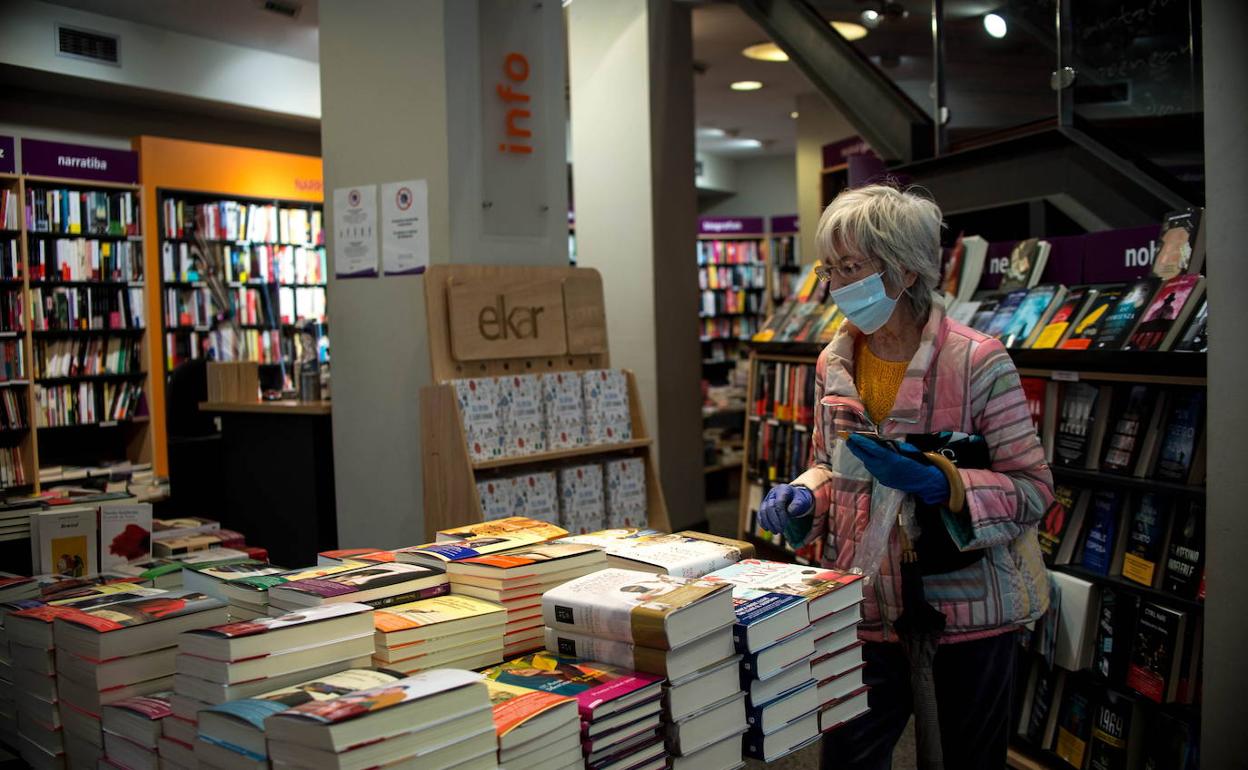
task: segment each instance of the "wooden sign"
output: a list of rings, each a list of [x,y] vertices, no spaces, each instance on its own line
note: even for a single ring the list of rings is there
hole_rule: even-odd
[[[447,293],[452,356],[458,361],[471,361],[565,355],[568,350],[562,278],[557,276],[524,278],[501,275],[479,278],[470,282],[451,280]]]

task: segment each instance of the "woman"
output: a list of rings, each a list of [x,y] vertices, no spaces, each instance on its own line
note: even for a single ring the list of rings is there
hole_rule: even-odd
[[[1047,607],[1048,587],[1035,529],[1052,501],[1052,480],[1013,364],[1000,342],[948,319],[933,293],[939,282],[941,210],[925,197],[884,186],[868,186],[840,194],[821,216],[816,236],[820,259],[817,272],[848,321],[818,358],[815,387],[820,400],[813,426],[814,465],[791,483],[772,488],[760,508],[760,523],[797,545],[810,545],[822,566],[845,570],[857,566],[880,573],[867,591],[860,628],[871,712],[825,736],[823,770],[885,768],[913,709],[909,664],[893,625],[903,610],[901,564],[915,554],[923,577],[906,585],[944,615],[945,625],[932,665],[945,768],[1002,768],[1005,763],[1017,628],[1041,615]],[[871,517],[871,497],[883,486],[911,495],[915,506],[909,528],[893,527],[878,566],[858,563],[855,558]],[[870,437],[926,439],[945,430],[981,437],[987,449],[982,467],[954,466],[902,444],[900,450]]]

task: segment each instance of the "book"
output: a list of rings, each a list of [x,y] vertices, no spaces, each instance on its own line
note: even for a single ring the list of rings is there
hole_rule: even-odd
[[[964,248],[963,243],[963,233],[959,233],[952,247],[944,251],[942,262],[942,275],[940,283],[940,292],[949,298],[955,298],[958,293],[958,287],[961,277]]]
[[[502,428],[505,456],[527,455],[546,451],[546,437],[539,374],[503,376],[497,379],[498,398],[498,419]]]
[[[378,553],[382,549],[372,548],[350,548],[346,549],[336,549],[319,552],[317,556],[317,566],[339,566],[345,563],[349,563],[356,558]]]
[[[384,648],[415,645],[445,638],[471,634],[474,639],[496,633],[501,641],[507,614],[505,608],[498,604],[469,596],[446,595],[392,606],[373,613],[373,623],[378,649]]]
[[[184,588],[201,592],[226,602],[225,588],[231,581],[273,575],[286,571],[285,568],[254,559],[226,564],[195,565],[184,569],[182,576],[182,584]]]
[[[647,510],[648,504],[645,465],[641,458],[622,458],[608,461],[603,464],[606,488],[606,528],[611,529],[634,527],[645,527],[648,515]],[[552,488],[554,484],[552,476]]]
[[[733,624],[731,587],[727,584],[631,570],[608,568],[573,580],[546,592],[542,598],[542,617],[546,625],[559,631],[568,631],[665,650],[673,649],[714,629]]]
[[[678,720],[697,712],[706,704],[716,702],[740,690],[739,675],[739,656],[732,656],[723,660],[707,664],[691,674],[663,683],[663,714],[672,720]]]
[[[809,626],[809,614],[806,598],[789,594],[762,592],[734,585],[733,596],[735,620],[732,631],[732,637],[736,650],[743,653],[761,650]]]
[[[1033,658],[1023,699],[1019,723],[1016,733],[1034,745],[1046,748],[1044,737],[1053,703],[1058,680],[1064,673],[1061,669],[1048,667],[1040,656]]]
[[[98,572],[96,508],[86,506],[73,506],[44,511],[33,511],[30,515],[30,540],[32,548],[32,570],[36,573],[54,573],[70,577],[84,577]]]
[[[1028,291],[1001,336],[1003,344],[1010,348],[1026,348],[1031,346],[1059,305],[1064,301],[1067,289],[1063,286],[1048,284],[1034,287]]]
[[[229,579],[220,588],[221,597],[232,605],[252,608],[263,613],[268,605],[268,590],[273,587],[300,580],[325,577],[349,570],[361,564],[357,562],[328,564],[319,567],[280,571],[264,571],[257,574]]]
[[[1030,289],[1036,286],[1044,270],[1051,247],[1049,243],[1035,238],[1030,238],[1019,242],[1012,250],[999,287],[1000,291],[1006,293],[1021,289]]]
[[[1090,507],[1088,524],[1083,546],[1082,564],[1084,568],[1101,575],[1108,575],[1114,558],[1114,550],[1117,539],[1121,498],[1118,492],[1112,490],[1101,489],[1094,491]]]
[[[1053,750],[1057,757],[1076,770],[1083,770],[1087,758],[1088,744],[1091,739],[1093,719],[1093,702],[1088,689],[1069,679],[1064,689],[1059,711],[1055,744]]]
[[[1129,339],[1146,307],[1158,290],[1159,280],[1151,276],[1136,281],[1128,287],[1116,304],[1106,315],[1099,331],[1090,348],[1096,350],[1121,350]]]
[[[269,589],[269,601],[272,606],[289,610],[294,610],[317,605],[345,602],[366,604],[379,608],[449,593],[449,584],[444,569],[396,562],[367,564],[326,576],[289,582]]]
[[[828,732],[869,711],[868,692],[869,688],[864,687],[837,701],[822,707],[819,713],[819,726],[821,732]]]
[[[745,693],[751,703],[760,704],[767,703],[785,693],[805,684],[812,679],[811,658],[807,657],[799,657],[796,661],[784,666],[765,679],[759,679],[753,676],[753,671],[738,671],[739,679],[738,688]]]
[[[294,613],[199,628],[184,632],[179,638],[179,657],[184,655],[225,662],[257,659],[266,655],[315,646],[338,640],[368,637],[371,645],[374,628],[372,608],[365,604],[340,603],[306,608]]]
[[[742,752],[745,757],[769,763],[795,752],[817,741],[820,733],[819,716],[817,711],[812,711],[796,718],[784,726],[769,734],[765,734],[760,731],[750,730],[745,733]]]
[[[1172,346],[1172,350],[1183,352],[1206,352],[1208,345],[1207,320],[1208,314],[1208,299],[1202,297],[1195,309]]]
[[[995,307],[991,319],[982,331],[989,336],[1000,338],[1009,326],[1022,303],[1028,293],[1028,289],[1018,289],[1004,294]]]
[[[733,635],[728,628],[722,628],[703,635],[672,650],[661,650],[630,643],[609,640],[583,634],[546,628],[544,634],[546,648],[565,656],[599,661],[636,671],[654,674],[671,679],[678,679],[697,671],[709,661],[717,661],[734,655]]]
[[[1134,634],[1136,620],[1140,610],[1141,600],[1138,595],[1104,586],[1101,593],[1097,624],[1097,633],[1093,656],[1093,670],[1107,681],[1114,683],[1124,683],[1130,646]]]
[[[997,308],[1001,301],[994,299],[986,299],[979,302],[978,306],[972,314],[970,320],[967,325],[974,330],[986,333],[988,328],[996,314]]]
[[[1162,587],[1168,592],[1186,599],[1195,600],[1202,580],[1205,537],[1205,514],[1203,502],[1196,500],[1186,500],[1179,503],[1172,521]]]
[[[989,243],[979,235],[972,235],[960,238],[963,248],[961,273],[959,279],[956,301],[963,302],[969,301],[976,291],[982,278],[983,269]]]
[[[99,507],[100,539],[100,569],[106,571],[122,566],[151,559],[152,507],[147,503],[105,502]]]
[[[1162,562],[1166,555],[1165,538],[1169,530],[1169,502],[1154,492],[1146,492],[1139,495],[1129,518],[1126,548],[1121,569],[1122,577],[1126,580],[1149,587],[1157,587],[1160,583]]]
[[[1053,455],[1054,463],[1061,466],[1077,468],[1086,467],[1095,455],[1096,437],[1102,420],[1097,419],[1107,410],[1106,398],[1102,398],[1102,389],[1085,382],[1059,383],[1060,394],[1060,415],[1056,420]]]
[[[1115,391],[1115,412],[1109,424],[1105,438],[1106,444],[1100,468],[1108,473],[1130,474],[1136,465],[1148,433],[1147,426],[1158,398],[1158,391],[1145,385],[1131,385],[1124,391]]]
[[[1145,601],[1141,608],[1131,646],[1126,678],[1126,686],[1157,703],[1174,702],[1178,693],[1187,618],[1186,612]]]
[[[152,519],[152,540],[165,540],[215,532],[221,528],[219,522],[201,517],[181,517],[169,519]]]
[[[810,658],[814,653],[814,628],[808,627],[774,644],[756,651],[742,654],[741,669],[743,678],[768,679],[799,660]]]
[[[747,729],[745,695],[739,692],[710,704],[701,711],[682,720],[666,723],[666,740],[673,755],[686,755],[707,747],[729,736],[738,736]]]
[[[548,450],[569,449],[584,446],[587,442],[585,427],[585,413],[581,380],[577,372],[554,372],[540,375]]]
[[[1059,349],[1082,350],[1090,349],[1102,331],[1107,317],[1117,305],[1126,291],[1126,285],[1115,284],[1098,287],[1096,295],[1090,298],[1083,311],[1082,317],[1074,323],[1068,332],[1065,340],[1058,344]]]
[[[1178,389],[1171,392],[1170,407],[1154,473],[1156,479],[1180,483],[1187,483],[1197,449],[1197,440],[1203,429],[1206,393],[1204,388]]]
[[[1091,666],[1096,629],[1096,616],[1099,606],[1097,588],[1090,582],[1062,572],[1052,571],[1050,575],[1060,594],[1060,602],[1057,607],[1058,626],[1053,660],[1055,665],[1070,671],[1079,671]]]
[[[503,588],[509,586],[543,583],[549,576],[577,573],[573,576],[606,567],[609,559],[600,548],[568,539],[551,542],[545,542],[486,556],[474,557],[448,563],[446,569],[452,583],[462,582],[485,587]]]
[[[1070,563],[1075,550],[1092,494],[1090,490],[1078,488],[1068,484],[1057,484],[1054,488],[1054,500],[1038,525],[1037,534],[1043,558],[1047,566]]]
[[[1203,209],[1199,207],[1190,207],[1167,213],[1163,218],[1160,233],[1161,246],[1154,261],[1152,274],[1163,280],[1168,280],[1182,273],[1199,274],[1203,268],[1205,253],[1204,220]]]
[[[560,523],[572,534],[582,534],[602,529],[606,518],[604,475],[602,465],[595,463],[588,463],[560,468],[557,472],[559,495]]]
[[[1131,350],[1169,350],[1203,297],[1205,289],[1205,279],[1202,275],[1186,273],[1174,276],[1161,285],[1129,338],[1125,347]]]
[[[862,601],[864,589],[860,575],[810,566],[757,559],[744,559],[737,563],[710,574],[704,579],[715,582],[725,582],[762,593],[774,593],[798,596],[806,599],[811,623],[816,623],[822,618],[845,609]]]
[[[504,536],[522,540],[526,543],[538,543],[563,537],[568,534],[566,530],[548,522],[524,516],[513,516],[507,518],[467,525],[450,529],[440,530],[436,533],[435,542],[452,542]]]
[[[1082,318],[1087,307],[1092,303],[1099,292],[1095,287],[1072,287],[1050,316],[1030,347],[1034,349],[1051,349],[1059,347],[1067,338]]]
[[[625,711],[639,704],[649,702],[661,696],[663,678],[656,675],[637,672],[612,665],[563,656],[548,652],[538,652],[511,660],[482,672],[485,678],[528,689],[568,696],[576,698],[581,719],[586,722],[593,722]]]
[[[581,372],[585,418],[585,432],[587,442],[592,445],[615,443],[632,440],[632,426],[630,410],[627,374],[621,369],[601,369]]]
[[[149,695],[137,696],[116,701],[106,705],[101,709],[100,718],[103,730],[151,750],[156,750],[161,732],[161,721],[172,713],[169,703],[170,692],[157,692]]]
[[[1156,714],[1149,724],[1145,739],[1144,756],[1140,765],[1141,770],[1196,770],[1199,766],[1199,728],[1186,719],[1176,715],[1162,713]]]
[[[489,694],[500,751],[506,751],[530,741],[540,740],[543,734],[569,724],[579,725],[578,705],[575,698],[564,695],[522,687],[487,678],[485,682]]]
[[[474,462],[503,458],[506,439],[504,430],[499,418],[499,397],[497,381],[492,378],[469,378],[450,381],[456,395],[459,413],[465,441],[471,458]]]
[[[616,529],[566,537],[563,541],[595,546],[606,551],[608,564],[613,567],[684,577],[698,577],[754,555],[754,546],[747,542],[694,531],[683,531],[670,534],[641,529]]]
[[[56,618],[55,637],[57,646],[82,657],[103,660],[173,646],[180,631],[223,624],[227,619],[226,604],[198,592],[182,590],[161,593],[157,595],[129,599],[91,608],[73,607]]]
[[[87,609],[129,599],[164,596],[167,592],[157,589],[143,587],[129,583],[113,583],[95,587],[87,593],[64,599],[53,600],[7,613],[4,620],[4,633],[10,645],[18,644],[42,650],[52,650],[54,646],[53,623],[56,618],[68,615],[76,608]]]

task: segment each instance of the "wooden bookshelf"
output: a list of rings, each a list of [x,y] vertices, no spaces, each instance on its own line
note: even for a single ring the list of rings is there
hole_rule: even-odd
[[[601,277],[596,270],[581,268],[512,267],[472,265],[434,265],[423,276],[433,384],[422,388],[419,394],[426,539],[433,540],[437,530],[484,520],[476,481],[514,469],[551,470],[575,460],[634,456],[644,458],[649,526],[669,532],[670,522],[655,463],[655,445],[646,425],[635,377],[626,370],[632,434],[628,441],[481,461],[470,458],[452,379],[582,371],[610,367]],[[534,316],[550,323],[525,340],[486,339],[480,331],[474,304],[490,305],[500,299],[510,308],[542,304],[543,314]]]

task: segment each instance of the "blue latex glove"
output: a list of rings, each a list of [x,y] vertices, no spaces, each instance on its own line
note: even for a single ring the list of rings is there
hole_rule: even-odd
[[[781,484],[772,488],[765,497],[759,511],[759,523],[765,530],[775,533],[783,533],[792,519],[809,519],[814,507],[813,495],[809,489],[799,485]],[[804,528],[809,532],[809,526]]]
[[[927,504],[940,505],[948,501],[950,493],[949,482],[943,472],[934,465],[913,458],[923,458],[922,453],[911,444],[902,441],[898,446],[900,453],[859,434],[851,434],[847,440],[849,450],[863,462],[869,472],[882,484],[914,495]]]

